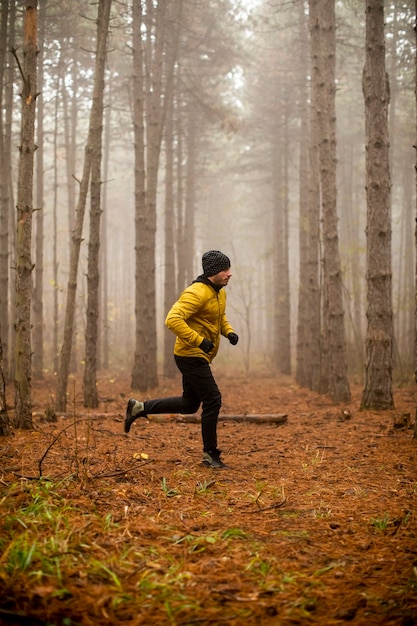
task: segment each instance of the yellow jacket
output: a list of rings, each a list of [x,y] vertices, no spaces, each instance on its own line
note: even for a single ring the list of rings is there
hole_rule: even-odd
[[[183,291],[176,303],[172,306],[165,320],[166,326],[177,336],[174,348],[174,354],[178,356],[205,358],[208,362],[212,361],[218,352],[221,335],[225,336],[234,331],[227,319],[225,314],[226,304],[226,293],[224,289],[217,290],[214,285],[202,278],[195,281]],[[199,347],[204,338],[210,340],[215,344],[213,350],[208,354],[204,353]]]

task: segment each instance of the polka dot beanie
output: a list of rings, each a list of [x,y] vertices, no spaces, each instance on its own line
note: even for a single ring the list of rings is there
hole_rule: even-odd
[[[213,276],[222,271],[229,269],[231,265],[230,260],[226,255],[221,252],[217,250],[211,250],[204,253],[202,257],[202,264],[203,268],[204,276],[208,277]]]

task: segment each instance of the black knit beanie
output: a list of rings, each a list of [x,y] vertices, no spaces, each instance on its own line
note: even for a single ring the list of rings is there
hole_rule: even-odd
[[[204,253],[202,257],[202,264],[204,276],[208,277],[213,276],[222,271],[229,269],[231,265],[230,260],[226,255],[221,252],[217,250],[211,250]]]

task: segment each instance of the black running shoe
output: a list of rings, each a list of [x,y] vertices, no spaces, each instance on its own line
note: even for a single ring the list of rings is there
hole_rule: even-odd
[[[217,449],[216,451],[204,452],[202,461],[202,465],[213,468],[227,468],[226,464],[221,460],[220,456],[221,452]]]
[[[147,419],[147,416],[144,411],[144,403],[131,398],[127,404],[126,415],[124,425],[124,432],[129,433],[132,423],[138,418],[143,417]]]

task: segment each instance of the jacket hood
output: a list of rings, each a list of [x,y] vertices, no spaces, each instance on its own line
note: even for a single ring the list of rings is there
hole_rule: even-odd
[[[195,283],[203,283],[210,286],[217,292],[219,292],[222,288],[222,286],[218,286],[213,284],[204,274],[201,274],[194,280],[192,284]]]

